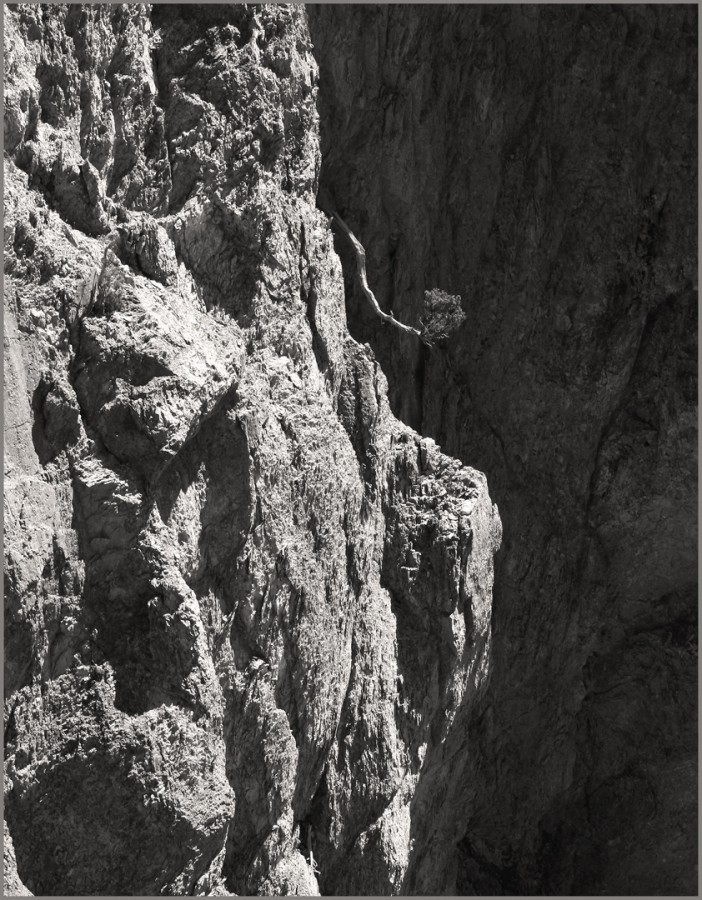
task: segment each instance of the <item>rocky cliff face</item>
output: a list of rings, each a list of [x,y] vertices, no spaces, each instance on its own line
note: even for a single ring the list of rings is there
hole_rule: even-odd
[[[697,12],[693,7],[113,7],[5,7],[5,891],[49,894],[406,893],[695,893],[697,880],[696,267]],[[315,203],[319,183],[367,249],[369,282],[384,309],[416,326],[425,289],[461,294],[467,321],[447,342],[430,350],[370,314],[350,276],[352,266]]]
[[[424,291],[436,287],[462,296],[466,323],[446,344],[430,351],[376,322],[354,284],[346,283],[351,332],[370,342],[389,380],[391,404],[401,417],[455,455],[486,472],[504,524],[504,543],[496,562],[490,683],[474,710],[460,757],[459,791],[441,805],[431,854],[413,857],[402,888],[414,892],[695,894],[697,883],[697,437],[697,9],[690,7],[381,7],[311,6],[311,29],[320,72],[324,190],[367,249],[369,281],[381,305],[410,326],[418,324]]]
[[[391,415],[384,376],[370,349],[347,332],[343,279],[328,221],[315,205],[320,163],[317,103],[318,75],[303,7],[26,6],[5,10],[5,889],[43,894],[395,893],[406,888],[409,871],[443,860],[456,838],[448,835],[472,750],[472,720],[490,675],[492,566],[502,530],[482,474],[449,457]]]

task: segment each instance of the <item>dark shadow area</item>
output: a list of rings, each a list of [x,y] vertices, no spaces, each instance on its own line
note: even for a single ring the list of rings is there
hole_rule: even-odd
[[[370,343],[388,379],[393,412],[441,444],[444,451],[485,472],[504,525],[503,546],[495,561],[491,682],[475,713],[492,711],[463,752],[473,767],[465,777],[473,815],[445,807],[456,820],[458,893],[646,893],[687,892],[693,876],[696,811],[675,787],[679,842],[668,843],[671,826],[662,804],[636,812],[637,772],[660,798],[671,784],[665,747],[677,746],[689,797],[697,796],[688,726],[696,706],[686,689],[674,690],[696,671],[691,652],[674,657],[655,629],[687,634],[687,613],[671,596],[696,581],[697,299],[692,289],[696,268],[696,172],[697,12],[690,8],[413,7],[409,14],[390,7],[311,7],[310,26],[320,70],[320,108],[323,161],[319,183],[366,249],[369,282],[382,305],[385,297],[403,322],[417,316],[423,291],[437,285],[462,297],[466,321],[439,354],[428,354],[421,370],[416,351],[379,326],[346,274],[348,326],[356,339]],[[641,673],[630,682],[603,670],[602,694],[582,696],[592,658],[612,654]],[[616,795],[618,779],[631,802],[597,802],[599,821],[580,828],[582,812],[602,782]],[[630,720],[607,706],[608,690],[647,712]],[[545,857],[535,853],[545,816],[560,835]],[[583,721],[602,716],[602,741],[595,757]],[[432,892],[431,876],[409,883],[413,891]],[[665,701],[653,690],[655,670],[670,698]],[[635,834],[649,851],[634,853]],[[336,243],[347,273],[343,242]]]

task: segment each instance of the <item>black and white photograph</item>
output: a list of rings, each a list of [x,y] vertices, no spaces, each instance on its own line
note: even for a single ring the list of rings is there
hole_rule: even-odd
[[[163,896],[698,896],[698,4],[29,3],[3,5],[4,896]]]

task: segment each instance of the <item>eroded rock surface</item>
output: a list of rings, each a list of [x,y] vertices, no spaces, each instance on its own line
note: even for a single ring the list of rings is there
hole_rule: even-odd
[[[5,668],[6,827],[15,849],[6,844],[6,885],[38,894],[238,894],[393,893],[401,890],[414,859],[434,844],[431,827],[445,796],[458,792],[464,761],[451,758],[490,672],[492,562],[502,534],[483,474],[452,459],[392,416],[386,382],[371,350],[347,334],[342,273],[328,221],[314,206],[320,162],[316,101],[318,76],[303,7],[9,6],[5,12]]]
[[[392,407],[404,420],[487,473],[504,523],[504,544],[496,563],[490,685],[466,728],[458,757],[460,790],[434,805],[436,834],[412,860],[402,888],[408,892],[694,894],[697,890],[697,141],[697,10],[691,7],[327,6],[309,7],[310,23],[320,75],[324,191],[366,249],[369,282],[383,308],[410,325],[418,325],[424,291],[436,287],[462,296],[466,322],[442,347],[429,351],[378,322],[355,286],[347,279],[351,331],[370,342],[388,377]]]

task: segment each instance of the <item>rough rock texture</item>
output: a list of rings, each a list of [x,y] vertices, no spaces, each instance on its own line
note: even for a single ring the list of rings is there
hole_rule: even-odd
[[[409,325],[417,325],[424,291],[436,287],[462,296],[466,323],[444,346],[431,351],[379,322],[348,278],[347,298],[352,334],[370,342],[388,377],[392,407],[407,422],[486,473],[504,524],[504,543],[496,561],[490,683],[464,731],[452,733],[462,770],[445,801],[437,797],[424,827],[437,829],[429,851],[414,855],[402,887],[407,892],[696,894],[697,887],[697,282],[697,9],[687,7],[398,7],[310,6],[310,28],[320,69],[322,188],[366,249],[369,283],[382,307]],[[337,242],[346,267],[345,241]]]
[[[3,847],[4,863],[4,895],[25,896],[31,896],[31,892],[24,885],[17,874],[16,861],[12,839],[8,830],[6,821],[4,821]]]
[[[482,474],[462,465],[393,417],[387,399],[387,383],[370,349],[347,333],[342,273],[328,221],[315,207],[320,159],[316,102],[318,74],[302,7],[26,6],[5,7],[5,782],[6,848],[6,884],[43,895],[398,893],[418,856],[433,858],[443,799],[460,793],[466,728],[489,675],[493,557],[502,529]]]

